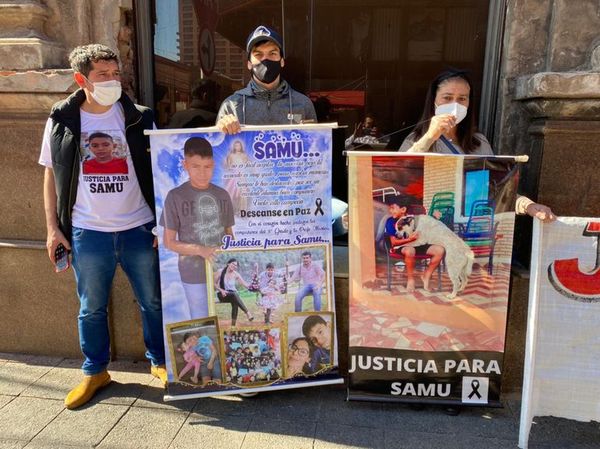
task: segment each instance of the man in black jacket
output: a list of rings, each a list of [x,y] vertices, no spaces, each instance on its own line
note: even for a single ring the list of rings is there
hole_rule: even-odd
[[[69,58],[79,89],[65,100],[54,105],[46,125],[39,163],[45,166],[44,191],[48,255],[54,264],[57,247],[61,244],[71,252],[80,303],[78,322],[80,346],[85,359],[83,366],[84,380],[65,397],[66,408],[76,408],[88,402],[98,389],[110,383],[111,379],[107,371],[110,355],[110,347],[107,317],[108,299],[117,264],[121,265],[130,281],[141,309],[146,355],[152,363],[151,373],[166,383],[165,359],[162,332],[162,316],[157,256],[152,230],[155,225],[154,200],[148,137],[143,135],[144,129],[153,129],[153,116],[151,110],[134,104],[121,90],[118,56],[110,49],[98,43],[75,48]],[[108,135],[113,141],[113,156],[126,160],[127,166],[92,174],[82,171],[83,164],[98,156],[90,149],[90,135]]]

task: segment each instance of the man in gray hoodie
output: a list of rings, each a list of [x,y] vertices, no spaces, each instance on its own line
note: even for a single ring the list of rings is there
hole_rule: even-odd
[[[283,41],[280,35],[274,30],[262,25],[254,30],[247,39],[246,48],[248,55],[247,67],[252,73],[252,77],[247,86],[228,97],[222,104],[218,113],[216,126],[221,129],[224,133],[233,134],[240,132],[240,125],[255,125],[296,124],[316,121],[316,115],[313,104],[308,97],[294,90],[286,81],[281,78],[281,70],[285,65],[284,56]]]

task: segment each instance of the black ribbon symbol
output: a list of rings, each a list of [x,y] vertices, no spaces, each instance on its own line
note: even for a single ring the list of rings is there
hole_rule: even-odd
[[[482,397],[478,390],[479,390],[479,388],[480,384],[478,380],[472,380],[471,382],[472,392],[468,395],[468,399],[471,399],[475,394],[477,397],[477,399],[482,399]]]
[[[321,198],[317,198],[315,202],[316,208],[315,212],[314,213],[315,216],[319,214],[324,215],[324,212],[321,206],[322,206],[322,200]]]

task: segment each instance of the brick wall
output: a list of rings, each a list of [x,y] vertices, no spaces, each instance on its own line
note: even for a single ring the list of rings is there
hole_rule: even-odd
[[[456,192],[455,207],[455,223],[466,223],[468,218],[462,215],[461,216],[463,179],[462,160],[457,158],[443,158],[431,157],[425,159],[424,170],[424,193],[423,204],[427,210],[429,210],[434,194],[438,192],[449,191]],[[495,249],[494,260],[497,262],[510,263],[512,255],[512,245],[513,237],[514,217],[511,217],[511,213],[504,213],[495,216],[496,223],[502,217],[497,233],[501,238],[497,240]]]
[[[449,191],[460,192],[460,188],[462,183],[462,161],[458,158],[432,157],[425,158],[424,169],[424,193],[423,204],[428,211],[434,194],[438,192]],[[456,210],[459,211],[459,207],[461,198],[457,198],[456,206]]]

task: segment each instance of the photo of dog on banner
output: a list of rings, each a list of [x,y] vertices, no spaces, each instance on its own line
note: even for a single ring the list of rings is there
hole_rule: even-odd
[[[502,176],[492,168],[471,166],[466,162],[464,167],[448,167],[448,181],[443,181],[427,176],[428,171],[423,168],[424,162],[419,163],[411,162],[415,166],[399,170],[395,181],[386,179],[387,185],[372,191],[377,225],[375,240],[378,254],[383,253],[387,259],[386,286],[391,292],[397,273],[405,273],[405,293],[414,293],[418,290],[436,294],[440,299],[455,300],[465,299],[470,278],[482,269],[491,276],[501,274],[503,260],[509,260],[510,255],[497,242],[506,242],[513,237],[498,230],[502,223],[512,223],[514,216],[502,200],[497,203],[493,190],[498,183],[492,178]],[[376,179],[381,175],[375,165],[373,174]]]
[[[363,316],[351,330],[351,345],[441,351],[459,349],[496,351],[503,349],[511,262],[516,184],[512,168],[499,161],[428,158],[421,157],[405,158],[401,161],[383,157],[374,157],[372,165],[372,198],[365,197],[365,206],[373,211],[372,221],[361,215],[360,220],[373,230],[375,263],[362,262],[362,291],[358,296],[368,307],[362,308],[358,302],[353,312]]]
[[[391,216],[387,219],[385,231],[392,245],[390,250],[403,255],[409,278],[407,284],[407,291],[414,292],[414,280],[410,269],[414,270],[414,260],[416,255],[432,256],[422,277],[423,287],[426,291],[431,291],[429,286],[432,274],[440,265],[443,258],[453,290],[445,296],[449,299],[454,299],[458,293],[464,290],[468,282],[468,278],[471,273],[474,260],[474,254],[470,247],[443,223],[438,218],[427,215],[406,215],[407,205],[403,205],[401,197],[393,196],[388,202]]]

